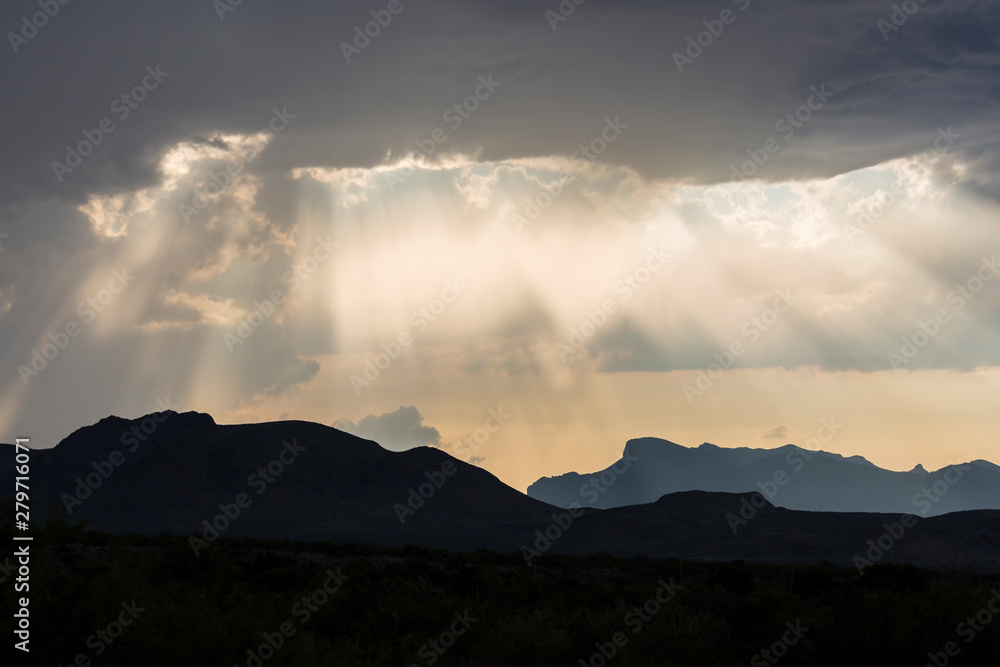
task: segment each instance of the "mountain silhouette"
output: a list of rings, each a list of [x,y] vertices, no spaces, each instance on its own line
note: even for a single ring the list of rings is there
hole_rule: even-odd
[[[528,487],[528,496],[564,508],[574,503],[605,509],[654,502],[665,494],[694,490],[739,493],[758,490],[777,507],[810,511],[910,513],[928,517],[953,512],[982,509],[1000,509],[1000,466],[981,460],[928,472],[920,464],[907,473],[881,469],[860,456],[850,457],[788,445],[773,449],[723,448],[707,443],[692,449],[657,437],[628,440],[622,458],[604,470],[589,474],[569,473],[554,477],[543,477]]]
[[[639,556],[726,561],[740,559],[759,562],[855,564],[888,529],[893,546],[874,560],[932,567],[1000,571],[1000,511],[968,511],[929,518],[917,516],[895,514],[797,511],[778,507],[749,486],[738,493],[697,490],[663,494],[644,504],[599,510],[604,501],[627,502],[654,494],[654,463],[698,453],[682,470],[661,467],[693,484],[706,484],[715,479],[700,463],[717,460],[723,476],[731,468],[771,473],[781,450],[724,450],[709,445],[693,450],[651,439],[631,441],[625,453],[636,459],[601,496],[590,490],[579,508],[567,510],[518,492],[487,472],[429,446],[398,452],[327,426],[301,421],[219,426],[210,415],[167,411],[132,420],[110,417],[74,432],[54,448],[31,451],[31,505],[34,524],[54,516],[109,533],[169,534],[188,535],[196,554],[218,537],[370,543],[381,546],[417,545],[463,551],[483,549],[524,554],[528,565],[549,553]],[[874,480],[883,472],[866,462],[829,455],[808,462],[819,473],[851,465]],[[14,486],[12,466],[2,468],[0,478],[8,498]],[[977,485],[987,485],[989,477],[965,473]]]
[[[112,416],[73,433],[53,449],[32,451],[33,504],[37,513],[66,512],[70,521],[88,520],[89,528],[118,533],[193,533],[245,493],[251,501],[225,531],[226,536],[308,540],[320,539],[366,541],[387,545],[404,544],[415,539],[436,546],[490,545],[495,528],[501,526],[515,534],[546,520],[552,508],[515,491],[484,470],[462,462],[435,448],[423,447],[394,453],[374,443],[321,424],[299,421],[227,426],[217,425],[208,414],[163,412],[131,421]],[[102,476],[111,452],[119,452],[121,463]]]

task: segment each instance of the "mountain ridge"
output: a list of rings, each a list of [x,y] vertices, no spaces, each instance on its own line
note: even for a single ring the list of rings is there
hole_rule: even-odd
[[[585,502],[587,480],[611,477],[616,481],[593,505],[602,509],[651,503],[664,494],[695,489],[723,492],[760,491],[780,507],[811,511],[870,512],[912,512],[927,516],[977,509],[1000,509],[1000,466],[980,459],[927,472],[921,464],[906,472],[882,469],[860,455],[847,456],[821,450],[809,450],[790,444],[774,448],[724,448],[707,442],[692,448],[660,438],[650,437],[627,440],[622,457],[606,468],[590,473],[569,472],[559,475],[541,477],[526,489],[529,496],[562,507]],[[631,459],[635,459],[621,475],[614,471]]]
[[[110,418],[77,430],[53,448],[31,451],[31,511],[34,524],[55,517],[108,533],[171,534],[187,536],[196,557],[218,537],[371,544],[392,547],[410,544],[456,551],[522,552],[527,566],[547,553],[584,555],[605,552],[613,555],[784,563],[815,563],[826,561],[849,566],[888,525],[913,522],[883,560],[924,566],[1000,571],[1000,511],[963,512],[924,518],[911,514],[814,512],[782,508],[752,488],[736,492],[696,490],[656,495],[649,503],[604,509],[598,503],[620,485],[594,486],[579,509],[563,509],[518,492],[488,472],[430,446],[397,452],[322,424],[294,420],[223,426],[204,413],[159,412],[132,420]],[[1,465],[0,482],[11,499],[13,466]]]

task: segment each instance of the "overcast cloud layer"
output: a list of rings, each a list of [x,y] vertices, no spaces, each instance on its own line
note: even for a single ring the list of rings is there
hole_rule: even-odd
[[[107,413],[142,414],[170,395],[186,409],[259,410],[278,397],[308,391],[324,371],[337,374],[326,421],[389,414],[402,404],[431,413],[410,390],[414,376],[443,387],[455,376],[534,376],[542,385],[567,375],[705,370],[737,342],[745,346],[738,367],[875,372],[893,369],[892,352],[905,356],[904,373],[938,368],[965,373],[999,366],[1000,280],[990,271],[998,251],[1000,2],[927,2],[904,20],[889,4],[864,2],[586,2],[558,21],[559,3],[410,1],[361,49],[344,48],[387,3],[244,2],[226,12],[207,0],[151,5],[78,0],[65,5],[26,41],[7,36],[0,69],[5,101],[0,111],[0,357],[0,425],[54,439]],[[376,382],[354,380],[403,331],[415,341]],[[19,33],[38,5],[18,0],[0,7],[0,30]],[[70,323],[81,330],[41,371],[23,373],[44,345],[59,345]],[[579,347],[570,338],[610,298],[616,307]],[[904,342],[937,316],[939,326],[917,355],[906,358]],[[92,153],[68,171],[67,151],[88,137],[101,137]],[[754,325],[784,292],[788,308],[774,324]],[[531,207],[547,189],[558,194],[535,220]],[[618,288],[644,266],[650,274],[640,289]],[[439,320],[417,315],[438,299],[448,308]],[[209,184],[233,164],[232,182],[215,193]],[[265,317],[245,338],[237,328],[257,311]],[[143,84],[138,104],[119,100]],[[693,377],[677,380],[676,397]]]

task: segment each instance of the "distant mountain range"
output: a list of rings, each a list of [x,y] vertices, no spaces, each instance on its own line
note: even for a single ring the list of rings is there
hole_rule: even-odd
[[[1000,466],[981,460],[928,472],[920,465],[907,473],[881,469],[860,456],[850,457],[788,445],[773,449],[723,448],[707,443],[693,449],[654,437],[628,440],[622,458],[600,472],[585,474],[571,472],[555,477],[543,477],[527,488],[530,497],[559,507],[582,506],[603,509],[651,503],[666,494],[694,490],[739,493],[759,490],[774,506],[807,511],[909,513],[926,516],[981,509],[1000,509]]]
[[[133,420],[109,417],[73,433],[54,448],[31,452],[31,507],[33,524],[55,515],[108,533],[188,534],[194,555],[210,548],[216,536],[369,543],[385,546],[417,545],[469,551],[483,548],[524,554],[526,564],[551,553],[609,553],[615,555],[768,562],[857,564],[856,557],[875,557],[872,562],[904,562],[923,566],[1000,571],[1000,511],[965,512],[932,518],[906,517],[906,527],[900,514],[805,512],[776,508],[748,484],[738,493],[694,491],[658,496],[646,504],[602,510],[601,504],[652,497],[656,470],[667,469],[663,452],[697,451],[699,460],[728,460],[726,451],[708,446],[693,450],[649,440],[631,441],[626,451],[637,458],[594,503],[583,502],[584,509],[565,510],[520,493],[483,470],[427,446],[398,453],[327,426],[299,421],[225,426],[205,414],[164,412]],[[868,463],[818,455],[781,489],[783,495],[825,470],[851,465],[879,480],[882,472]],[[747,479],[771,477],[776,454],[733,449],[743,466],[759,465]],[[947,496],[949,501],[962,485],[988,485],[988,466],[973,466]],[[0,471],[4,499],[14,490],[12,456],[5,456]],[[693,464],[684,477],[690,485],[713,478]],[[881,539],[883,549],[874,553],[870,549]],[[929,478],[912,472],[913,480]]]

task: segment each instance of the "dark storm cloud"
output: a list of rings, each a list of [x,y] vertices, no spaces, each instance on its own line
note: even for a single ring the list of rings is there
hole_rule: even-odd
[[[10,48],[0,68],[9,101],[0,112],[5,130],[0,145],[0,199],[6,206],[51,197],[75,199],[89,192],[130,190],[155,182],[157,158],[167,146],[218,132],[251,132],[260,128],[275,106],[299,116],[289,134],[269,149],[257,168],[287,168],[306,165],[370,166],[414,150],[414,140],[427,138],[435,127],[449,130],[443,112],[475,92],[478,77],[492,75],[502,84],[459,129],[451,132],[442,150],[481,151],[483,159],[568,154],[599,135],[604,118],[620,116],[631,128],[606,159],[635,167],[648,176],[714,181],[730,179],[731,167],[773,135],[783,147],[759,173],[767,179],[825,175],[856,169],[922,149],[926,136],[940,126],[966,127],[970,147],[996,144],[999,5],[995,2],[928,2],[886,39],[876,22],[891,19],[891,6],[864,2],[587,2],[552,30],[544,12],[558,3],[403,2],[403,10],[348,64],[341,47],[382,3],[243,3],[220,19],[210,1],[125,5],[98,0],[68,4],[15,55]],[[116,129],[60,184],[51,166],[107,116]],[[808,101],[811,87],[825,84],[834,95],[788,140],[775,131],[775,123]],[[733,12],[734,20],[679,73],[674,56],[725,9]],[[170,74],[124,120],[111,111],[114,100],[142,83],[149,65]],[[19,31],[22,16],[38,10],[35,3],[19,1],[0,9],[0,28]],[[995,159],[976,163],[994,170]]]

